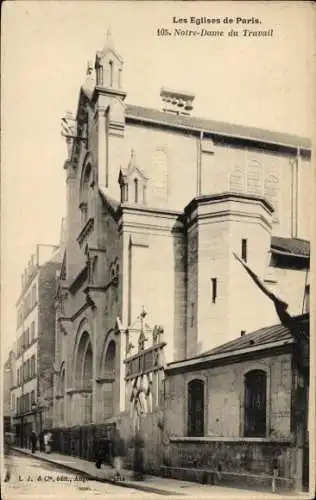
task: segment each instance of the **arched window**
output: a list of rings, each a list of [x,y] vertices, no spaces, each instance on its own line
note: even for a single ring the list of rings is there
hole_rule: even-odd
[[[135,178],[134,181],[134,199],[135,203],[138,203],[138,179]]]
[[[276,176],[272,175],[268,175],[265,179],[264,184],[264,195],[267,199],[272,205],[274,210],[273,217],[274,221],[278,219],[279,204],[279,180]]]
[[[102,86],[103,84],[103,68],[101,65],[97,67],[96,75],[97,77],[97,82],[96,80],[97,85],[98,85]]]
[[[204,382],[198,379],[194,379],[188,383],[188,436],[204,436]]]
[[[244,192],[245,188],[245,183],[244,174],[242,170],[240,168],[236,167],[232,172],[229,179],[229,191],[234,192]]]
[[[249,164],[247,168],[247,191],[249,194],[258,195],[262,195],[263,193],[262,178],[262,167],[260,163],[256,161],[252,160]]]
[[[88,216],[88,206],[89,196],[90,180],[92,172],[92,168],[90,164],[88,164],[85,168],[81,182],[80,191],[80,205],[82,224],[83,225],[87,222]]]
[[[113,61],[109,61],[109,77],[110,87],[114,86],[113,85]]]
[[[267,388],[266,372],[261,370],[252,370],[245,375],[244,388],[245,392],[244,417],[244,437],[266,437],[266,386]]]
[[[121,203],[127,202],[128,200],[128,184],[126,183],[122,183],[121,186]]]
[[[115,370],[115,365],[116,347],[115,342],[112,340],[109,344],[107,350],[105,358],[105,371],[107,372],[111,372]]]

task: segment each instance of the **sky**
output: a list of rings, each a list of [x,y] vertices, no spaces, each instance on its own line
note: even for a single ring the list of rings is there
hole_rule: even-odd
[[[162,86],[191,91],[196,94],[193,115],[311,137],[312,131],[312,88],[315,39],[315,10],[310,2],[233,2],[117,1],[28,1],[5,2],[2,12],[2,36],[1,127],[2,141],[1,160],[1,316],[2,362],[15,339],[16,321],[15,303],[20,291],[21,275],[37,243],[56,244],[59,240],[61,219],[66,213],[66,193],[63,163],[66,158],[66,146],[60,134],[60,120],[66,111],[76,111],[80,86],[84,81],[88,59],[94,61],[96,51],[103,48],[109,28],[116,49],[124,59],[123,86],[127,93],[126,103],[161,108],[159,93]],[[175,28],[195,30],[225,30],[225,37],[197,36],[173,36]],[[260,37],[242,36],[244,30],[273,30],[273,36]],[[191,17],[220,18],[220,24],[190,24]],[[157,29],[168,29],[172,36],[157,36]],[[227,29],[239,30],[239,37],[228,37]],[[248,24],[236,23],[236,18],[251,19]],[[225,17],[233,19],[232,25],[223,23]],[[253,24],[252,18],[258,18],[261,24]],[[188,23],[178,21],[187,17]]]

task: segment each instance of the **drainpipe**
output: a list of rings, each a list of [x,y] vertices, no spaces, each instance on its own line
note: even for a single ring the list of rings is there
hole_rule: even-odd
[[[292,238],[297,238],[298,234],[298,229],[299,207],[298,198],[299,194],[299,190],[300,186],[299,187],[300,158],[301,154],[298,146],[297,150],[296,157],[291,163],[292,167],[292,180],[291,185],[292,189],[291,198],[292,198],[291,202],[292,208],[291,213],[292,211],[291,224],[291,234]]]
[[[109,128],[108,124],[109,116],[109,105],[106,110],[104,112],[104,121],[105,141],[105,183],[107,189],[109,186]]]
[[[301,179],[300,181],[301,175],[301,151],[299,147],[297,149],[297,160],[296,185],[296,237],[299,237],[300,229],[300,197]]]
[[[197,187],[196,191],[198,196],[201,195],[202,187],[201,169],[202,167],[202,142],[204,134],[204,132],[200,130],[200,135],[198,140],[197,143]]]

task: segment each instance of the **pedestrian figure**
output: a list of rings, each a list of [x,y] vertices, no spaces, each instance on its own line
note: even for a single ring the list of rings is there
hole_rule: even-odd
[[[46,432],[44,436],[44,441],[45,451],[47,454],[51,452],[51,448],[52,434],[50,432]]]
[[[99,447],[97,451],[97,456],[95,464],[96,468],[100,470],[102,463],[110,462],[110,444],[108,439],[105,439],[100,441]]]
[[[115,471],[114,476],[114,480],[122,481],[126,479],[125,478],[123,472],[123,458],[125,454],[125,447],[123,439],[121,438],[119,428],[115,427],[113,430],[111,438],[112,452],[113,467]]]
[[[33,430],[31,434],[31,450],[33,454],[36,452],[37,440],[37,435],[35,431]]]

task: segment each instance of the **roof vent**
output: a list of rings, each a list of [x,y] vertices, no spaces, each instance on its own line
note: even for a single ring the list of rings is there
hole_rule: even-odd
[[[245,330],[241,330],[240,334],[241,332],[241,337],[243,337],[246,333],[246,331]]]
[[[190,115],[193,108],[193,102],[195,98],[194,94],[182,91],[178,91],[167,89],[162,87],[160,95],[164,104],[163,111],[176,114],[186,115]]]

